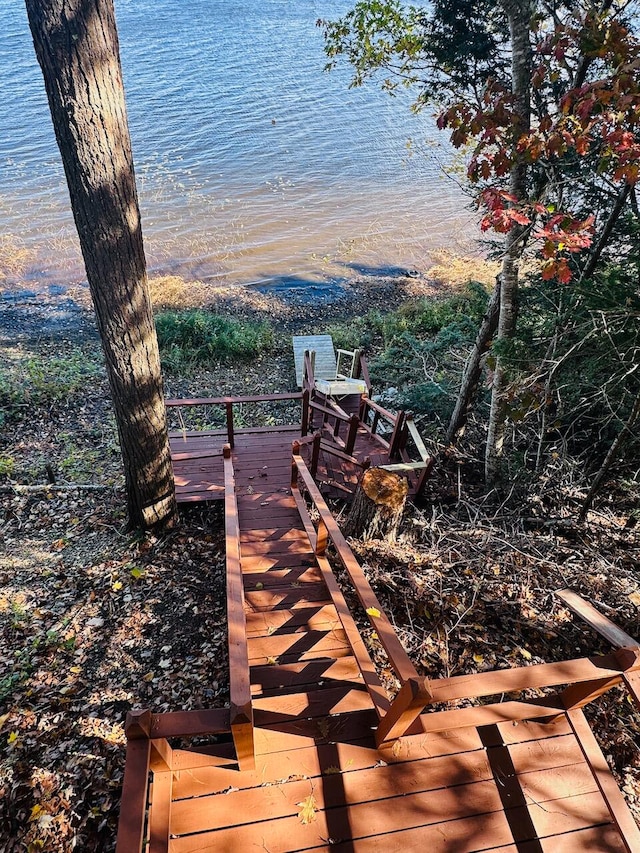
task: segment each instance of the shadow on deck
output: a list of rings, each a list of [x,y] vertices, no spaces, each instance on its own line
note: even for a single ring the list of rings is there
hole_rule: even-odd
[[[364,455],[358,456],[358,441],[368,454],[389,452],[359,418],[349,447],[349,411],[332,420],[308,401],[302,424],[251,430],[236,429],[230,400],[214,402],[225,407],[228,425],[221,431],[172,433],[171,443],[177,490],[181,501],[225,499],[231,704],[229,708],[161,714],[134,711],[127,720],[127,756],[117,853],[221,851],[322,851],[466,853],[491,850],[502,853],[562,853],[570,851],[640,851],[640,834],[581,710],[615,684],[624,684],[633,700],[640,705],[640,650],[637,643],[569,590],[561,593],[567,604],[610,640],[616,652],[600,657],[432,681],[419,673],[406,653],[323,498],[318,483],[333,492],[341,474],[343,488],[363,469]],[[384,689],[334,574],[336,563],[346,573],[384,649],[399,690],[392,699]],[[535,697],[470,706],[469,699],[510,696],[543,688]],[[303,455],[292,452],[291,442],[308,433]],[[313,416],[319,418],[316,433],[307,426]]]

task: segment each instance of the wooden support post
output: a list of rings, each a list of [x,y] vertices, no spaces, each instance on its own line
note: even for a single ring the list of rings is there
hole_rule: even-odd
[[[168,853],[169,849],[172,797],[172,780],[173,774],[169,772],[154,772],[151,804],[149,812],[149,853]]]
[[[150,764],[151,742],[149,738],[151,722],[151,711],[133,711],[128,714],[125,729],[127,740],[127,746],[120,815],[115,853],[140,853],[143,847]]]
[[[230,447],[233,448],[234,446],[234,431],[233,408],[233,402],[226,402],[225,406],[226,410],[227,433],[227,437]]]
[[[320,450],[321,446],[321,432],[317,432],[314,437],[312,448],[312,452],[310,469],[311,475],[315,478],[317,471],[319,459]]]
[[[345,449],[346,454],[352,454],[354,449],[360,420],[357,414],[354,413],[350,416]]]
[[[389,446],[389,459],[391,460],[396,458],[399,456],[404,428],[406,415],[404,411],[401,410],[397,413],[395,426],[392,435]]]
[[[395,740],[405,734],[415,720],[420,716],[426,705],[430,703],[432,697],[430,692],[428,678],[410,678],[402,686],[386,714],[381,720],[376,731],[376,744],[379,748],[382,744]]]
[[[315,553],[320,556],[324,556],[328,542],[328,530],[324,521],[321,517],[318,524],[315,551]]]
[[[308,432],[310,424],[310,393],[308,388],[305,388],[302,397],[302,409],[301,432],[302,437],[306,436]]]
[[[300,442],[295,439],[292,443],[291,481],[291,488],[293,490],[298,488],[298,466],[295,458],[300,455]]]
[[[371,434],[375,436],[379,421],[380,415],[379,411],[375,410],[374,409],[374,413],[370,430]]]

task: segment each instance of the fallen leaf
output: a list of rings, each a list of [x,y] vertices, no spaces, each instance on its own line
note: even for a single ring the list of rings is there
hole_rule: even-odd
[[[336,775],[341,773],[341,772],[340,768],[334,765],[330,765],[332,766],[327,767],[324,772],[325,775]]]
[[[478,653],[477,653],[473,655],[473,659],[476,664],[481,665],[484,661],[484,656]]]
[[[367,608],[366,613],[370,616],[375,617],[379,617],[382,615],[381,614],[380,610],[374,607],[369,607],[371,608]]]
[[[519,651],[522,656],[527,660],[531,660],[533,658],[532,657],[531,653],[527,650],[521,647],[520,647]]]
[[[392,748],[392,752],[393,756],[397,758],[401,755],[402,751],[402,745],[400,740],[398,738],[393,744]]]
[[[320,734],[323,739],[328,739],[329,731],[329,720],[326,717],[318,721],[318,729]]]
[[[266,660],[267,665],[271,665],[273,666],[277,665],[278,661],[278,658],[274,656],[268,656]]]
[[[143,570],[139,568],[135,568],[130,571],[131,576],[135,579],[139,579],[143,574]]]
[[[117,592],[123,588],[123,586],[122,582],[118,581],[117,581],[112,584],[112,590]]]
[[[633,604],[637,607],[640,608],[640,592],[632,592],[628,597],[632,604]]]
[[[263,589],[264,585],[262,582],[259,582],[255,584],[255,589],[259,590]]]
[[[298,816],[303,825],[307,825],[314,821],[317,804],[312,793],[310,795],[300,802],[296,804],[300,809]]]
[[[15,731],[11,731],[7,739],[7,744],[10,745],[14,744],[18,739],[19,737],[19,732]]]

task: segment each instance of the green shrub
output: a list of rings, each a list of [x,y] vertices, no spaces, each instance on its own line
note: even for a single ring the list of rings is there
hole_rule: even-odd
[[[163,312],[156,317],[156,326],[163,364],[170,369],[177,369],[215,360],[248,359],[271,347],[273,343],[273,333],[269,324],[244,321],[222,317],[202,310],[191,310],[179,312]]]
[[[67,355],[46,358],[40,355],[31,356],[11,362],[6,361],[0,365],[0,423],[8,417],[18,417],[27,413],[31,407],[50,407],[66,403],[73,395],[87,393],[95,384],[95,379],[103,375],[103,368],[97,359],[77,348],[72,350]]]

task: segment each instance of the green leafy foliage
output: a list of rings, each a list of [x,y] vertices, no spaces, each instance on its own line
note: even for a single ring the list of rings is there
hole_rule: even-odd
[[[376,311],[355,319],[353,323],[332,325],[327,331],[332,337],[336,346],[352,349],[360,348],[370,353],[370,369],[374,387],[381,390],[393,386],[399,390],[393,404],[439,421],[448,416],[458,384],[461,360],[476,335],[479,322],[486,308],[487,296],[484,286],[471,282],[464,290],[442,299],[424,298],[407,303],[396,311],[385,314]]]
[[[156,319],[156,326],[163,365],[170,369],[181,369],[215,360],[248,359],[270,348],[273,343],[273,335],[271,327],[266,323],[255,323],[223,317],[201,310],[160,313]]]

